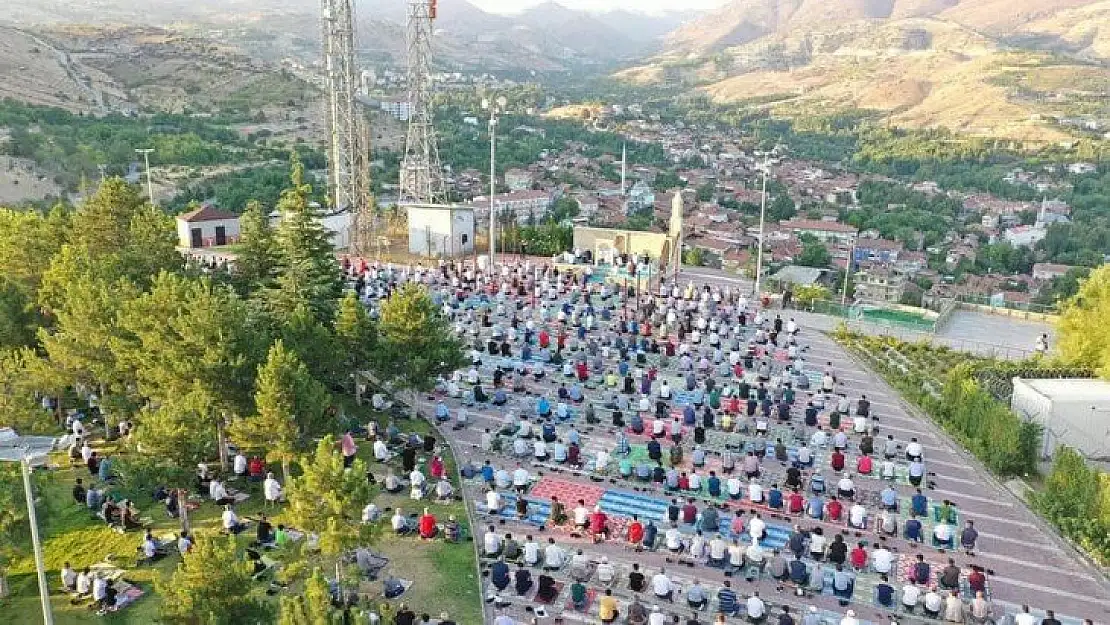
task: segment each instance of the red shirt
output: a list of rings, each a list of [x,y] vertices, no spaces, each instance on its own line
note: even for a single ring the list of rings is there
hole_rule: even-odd
[[[249,461],[248,468],[249,474],[256,477],[261,476],[264,468],[264,466],[260,458],[254,457]]]
[[[726,407],[726,411],[730,413],[738,413],[740,409],[740,403],[738,397],[732,396],[734,397],[729,398]]]
[[[593,534],[601,533],[605,528],[607,517],[602,511],[596,511],[590,515],[590,529]]]
[[[862,456],[858,459],[857,466],[857,471],[862,474],[870,474],[873,468],[872,463],[872,459],[868,456]]]
[[[838,451],[834,451],[831,457],[831,464],[832,468],[836,471],[840,471],[844,468],[845,460],[844,455]]]
[[[430,467],[431,475],[437,479],[443,477],[444,473],[444,463],[440,458],[436,457],[432,461]]]
[[[986,577],[982,572],[976,569],[968,576],[968,583],[971,590],[973,592],[985,591],[985,585]]]
[[[697,509],[695,505],[688,503],[683,507],[682,511],[683,523],[693,524],[697,517]]]
[[[547,347],[550,342],[550,336],[546,330],[542,330],[539,334],[539,343],[541,347]]]
[[[804,498],[799,492],[793,492],[788,496],[789,510],[792,513],[801,513],[804,509]]]
[[[689,490],[689,478],[685,475],[680,475],[678,483],[679,490]]]
[[[419,531],[421,536],[428,539],[434,535],[436,527],[436,520],[434,516],[430,514],[425,514],[420,517],[419,524]]]
[[[839,500],[830,500],[827,505],[827,510],[830,520],[836,521],[840,520],[843,511],[843,507]]]
[[[642,524],[638,521],[633,521],[628,528],[628,540],[632,543],[638,543],[642,542],[644,531]]]
[[[850,559],[853,566],[858,569],[862,569],[866,565],[867,559],[867,551],[857,546],[850,554]]]

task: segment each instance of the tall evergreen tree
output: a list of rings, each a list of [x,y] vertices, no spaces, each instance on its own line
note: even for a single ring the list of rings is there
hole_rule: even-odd
[[[432,389],[437,376],[454,371],[465,364],[461,343],[422,287],[413,283],[407,283],[388,298],[382,305],[379,327],[381,347],[378,369],[384,377],[402,388],[413,392],[413,405],[415,405],[415,393]]]
[[[286,517],[289,524],[303,531],[318,533],[321,549],[327,555],[335,555],[356,542],[362,533],[371,531],[370,527],[358,523],[362,506],[370,497],[369,487],[365,477],[366,465],[357,459],[349,470],[345,468],[343,459],[336,449],[336,440],[327,435],[318,445],[314,453],[304,457],[300,463],[302,475],[288,479],[286,494],[288,502]]]
[[[287,481],[289,475],[289,466],[306,435],[319,431],[328,403],[327,390],[312,377],[304,363],[279,340],[271,346],[266,362],[258,369],[255,400],[258,414],[238,419],[232,423],[231,434],[235,441],[245,448],[267,450],[267,461],[281,463],[283,476]]]
[[[276,274],[277,256],[275,236],[267,215],[259,202],[253,200],[247,203],[246,209],[240,218],[240,231],[239,248],[236,255],[235,270],[242,292],[249,293],[270,286]]]
[[[271,313],[279,318],[292,314],[301,305],[307,306],[321,323],[329,323],[333,320],[336,303],[342,293],[342,276],[328,232],[318,219],[318,210],[309,204],[311,186],[304,182],[304,168],[294,153],[292,160],[291,187],[283,191],[277,207],[282,217],[276,231],[278,276],[275,285],[265,292]]]
[[[342,373],[349,389],[359,373],[370,369],[374,362],[374,356],[378,349],[378,333],[376,325],[354,292],[350,290],[340,302],[334,325],[334,330],[343,360],[340,364]]]
[[[233,537],[198,537],[191,553],[185,555],[172,576],[166,583],[155,583],[162,598],[160,609],[163,622],[187,625],[227,625],[268,622],[272,619],[272,607],[261,594],[260,588],[252,578],[253,571],[250,562],[238,555],[237,544]]]

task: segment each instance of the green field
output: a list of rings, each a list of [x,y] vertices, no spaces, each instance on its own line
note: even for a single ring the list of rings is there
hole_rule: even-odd
[[[60,625],[97,622],[140,625],[158,622],[160,599],[154,587],[155,580],[167,580],[180,561],[176,550],[153,566],[136,566],[136,555],[143,536],[137,529],[120,535],[73,501],[70,492],[75,478],[82,477],[88,485],[90,476],[84,466],[71,466],[64,454],[55,454],[50,460],[57,467],[34,473],[35,492],[40,501],[38,508],[55,621]],[[379,532],[371,548],[391,559],[384,573],[416,582],[399,600],[407,602],[415,611],[436,614],[445,611],[462,623],[481,623],[482,610],[473,545],[467,541],[454,545],[393,536],[390,531]],[[59,592],[59,571],[67,560],[78,569],[107,560],[127,572],[123,578],[140,586],[147,594],[121,612],[100,616],[85,607],[71,605],[68,597]],[[13,595],[0,604],[0,624],[29,625],[42,622],[33,558],[28,556],[13,563],[9,577]],[[400,505],[408,514],[426,506],[439,520],[453,514],[466,526],[466,506],[460,501],[448,505],[409,501],[407,494],[395,496],[374,490],[373,499],[384,511]],[[180,530],[177,521],[167,517],[161,505],[153,503],[149,493],[134,495],[144,519],[151,521],[155,537]],[[219,512],[213,502],[207,501],[189,514],[194,534],[215,533],[218,527]],[[252,497],[236,508],[240,517],[255,517],[263,511],[260,485],[229,481],[229,487],[250,491]],[[376,474],[385,476],[381,464],[374,464],[369,443],[360,442],[360,456]],[[306,565],[320,565],[326,575],[335,573],[333,565],[319,556],[306,556]],[[400,421],[400,428],[426,433],[431,427],[422,420]],[[250,529],[237,539],[243,548],[254,538]],[[455,476],[454,461],[448,452],[444,457],[449,475]],[[280,512],[269,514],[275,525],[283,520]],[[112,455],[112,447],[103,445],[99,447]],[[388,512],[382,526],[388,531]],[[376,606],[382,599],[374,598],[369,602]],[[380,581],[374,591],[381,593]]]

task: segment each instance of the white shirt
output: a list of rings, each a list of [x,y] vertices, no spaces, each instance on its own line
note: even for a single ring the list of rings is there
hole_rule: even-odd
[[[373,522],[380,513],[378,508],[375,503],[370,503],[363,509],[362,516],[362,522],[367,523]]]
[[[589,510],[583,506],[579,506],[574,509],[574,523],[577,525],[583,525],[587,523],[589,514]]]
[[[561,549],[557,545],[549,544],[544,553],[545,559],[545,566],[553,568],[560,568],[563,564],[565,559],[565,555]]]
[[[871,557],[873,567],[876,572],[883,573],[890,573],[893,561],[893,555],[891,551],[883,547],[874,550]]]
[[[946,542],[950,540],[952,536],[952,526],[943,522],[937,524],[934,529],[934,535],[939,542]]]
[[[547,454],[547,447],[545,442],[541,439],[537,439],[534,443],[534,456],[537,458],[544,458]]]
[[[71,587],[75,585],[77,577],[77,573],[71,568],[64,568],[61,573],[61,578],[62,582],[65,587]]]
[[[922,445],[918,442],[910,442],[906,447],[906,452],[908,456],[923,456],[923,449]]]
[[[659,611],[654,611],[649,614],[648,625],[666,625],[665,617],[663,613]]]
[[[523,549],[524,559],[527,564],[534,564],[538,563],[540,555],[540,544],[534,541],[524,543]]]
[[[191,539],[183,537],[179,537],[177,541],[177,547],[180,554],[185,555],[188,551],[192,544]]]
[[[236,474],[241,474],[246,473],[247,469],[247,458],[241,454],[237,454],[234,458],[233,465],[233,469]]]
[[[374,456],[377,460],[384,461],[388,459],[389,457],[388,447],[384,441],[379,439],[374,442],[373,447]]]
[[[854,484],[852,480],[847,477],[843,477],[838,483],[838,490],[843,491],[854,491]]]
[[[144,540],[143,545],[143,549],[145,557],[149,559],[154,557],[157,552],[157,543],[153,540]]]
[[[496,554],[501,548],[501,537],[494,532],[488,531],[484,536],[483,543],[486,554],[491,555]]]
[[[107,595],[107,580],[103,578],[94,578],[92,590],[93,600],[100,601]]]
[[[765,530],[766,524],[760,517],[753,517],[749,524],[749,535],[755,537],[761,537],[765,535]]]
[[[863,433],[867,431],[868,427],[867,417],[856,415],[853,420],[853,428],[855,433]]]
[[[689,475],[689,482],[690,490],[695,491],[700,490],[701,484],[701,476],[695,472],[694,472]]]
[[[857,502],[850,508],[849,515],[851,524],[856,527],[860,527],[864,524],[866,516],[866,508]]]
[[[672,583],[668,576],[663,573],[658,573],[652,577],[652,586],[654,594],[661,597],[666,595],[672,592]]]
[[[615,570],[612,564],[607,562],[598,563],[597,572],[598,580],[603,583],[609,583],[615,578]]]
[[[676,528],[669,528],[665,534],[665,542],[668,549],[673,550],[677,550],[681,548],[681,532]]]
[[[764,552],[757,542],[753,541],[753,543],[746,548],[745,555],[748,560],[756,563],[764,561]]]
[[[211,499],[215,501],[226,498],[227,494],[226,488],[217,480],[213,479],[210,483],[209,491]]]
[[[734,496],[738,496],[741,491],[741,481],[737,478],[733,477],[728,479],[726,483],[727,487],[727,491],[729,495]]]
[[[522,467],[515,470],[512,477],[514,486],[519,487],[527,486],[530,476],[528,471]]]
[[[507,615],[500,615],[494,620],[494,625],[517,625],[515,620],[511,617]]]
[[[425,483],[426,479],[422,473],[418,469],[414,469],[410,474],[409,478],[410,480],[410,485],[414,488],[419,488]]]
[[[924,604],[925,608],[931,611],[938,612],[943,608],[943,599],[940,594],[934,591],[930,591],[925,594],[924,599]]]
[[[83,462],[87,463],[93,452],[93,451],[87,442],[81,447],[81,455]]]
[[[763,617],[765,613],[765,603],[758,597],[753,595],[746,600],[746,610],[749,618],[756,619]]]
[[[222,524],[225,529],[230,529],[234,527],[238,524],[238,520],[237,516],[234,511],[229,509],[224,511],[222,515]]]
[[[845,615],[840,621],[840,625],[859,625],[859,622],[857,618]]]
[[[1016,625],[1036,625],[1037,620],[1032,614],[1025,612],[1021,612],[1023,613],[1015,614],[1014,618]]]
[[[743,566],[743,561],[744,549],[738,544],[733,544],[728,547],[729,557],[731,565],[738,567]]]
[[[486,492],[486,505],[488,511],[493,512],[500,510],[501,502],[500,494],[496,490],[491,490]]]
[[[91,583],[91,577],[83,572],[78,574],[76,582],[76,589],[79,594],[89,594]]]
[[[908,583],[902,587],[902,599],[903,605],[910,606],[916,605],[920,597],[921,591],[915,584]],[[1029,625],[1033,625],[1032,621],[1030,621]]]
[[[763,490],[761,485],[756,482],[750,483],[748,488],[749,500],[753,502],[762,502],[763,498]]]
[[[709,556],[715,560],[723,560],[727,552],[727,543],[718,536],[710,541],[709,546]]]
[[[265,499],[272,502],[277,501],[282,497],[282,487],[276,479],[272,478],[267,478],[264,482],[263,487]]]

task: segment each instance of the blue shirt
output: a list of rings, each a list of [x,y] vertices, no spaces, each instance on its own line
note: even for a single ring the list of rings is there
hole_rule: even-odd
[[[916,539],[920,538],[921,528],[921,522],[916,519],[911,519],[906,521],[905,526],[905,534],[908,539]]]
[[[738,610],[737,597],[734,591],[731,588],[721,587],[717,593],[720,610],[726,614],[733,614]]]
[[[494,468],[490,465],[484,465],[481,470],[481,474],[484,481],[488,483],[493,481],[494,477]]]
[[[782,492],[777,489],[772,489],[768,494],[768,503],[769,507],[774,508],[781,508],[783,504],[783,499]]]
[[[543,415],[550,413],[550,404],[546,398],[541,397],[537,405],[537,410],[538,414]]]
[[[574,444],[578,444],[580,441],[580,436],[577,430],[572,427],[569,431],[567,435],[568,443]]]
[[[449,411],[446,405],[441,401],[436,408],[436,416],[441,419],[446,419],[449,415]]]
[[[710,476],[707,481],[708,491],[710,495],[715,497],[721,495],[721,483],[719,478],[715,476]]]
[[[823,514],[823,507],[824,503],[821,497],[812,497],[808,503],[808,512],[810,516],[816,519],[821,519]]]
[[[911,500],[912,512],[917,515],[922,516],[927,514],[927,498],[922,494],[915,494]]]
[[[684,417],[684,425],[694,425],[696,422],[696,413],[694,409],[691,405],[687,405],[684,409],[683,413]]]
[[[881,499],[884,506],[892,506],[896,505],[897,501],[897,491],[892,488],[887,488],[882,491],[881,495]]]

